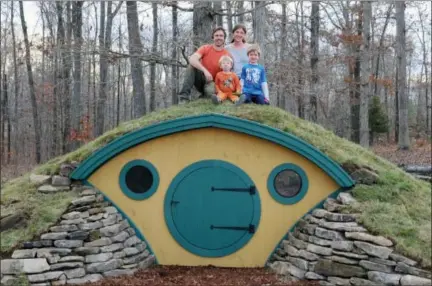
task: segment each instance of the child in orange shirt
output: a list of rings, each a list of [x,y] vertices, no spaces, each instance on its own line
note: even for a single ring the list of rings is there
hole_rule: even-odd
[[[215,86],[217,94],[213,95],[212,98],[213,103],[218,104],[222,102],[228,98],[230,100],[235,103],[239,100],[239,96],[241,92],[241,88],[240,81],[237,75],[232,71],[233,61],[231,57],[227,56],[222,56],[219,61],[219,64],[222,70],[222,71],[218,72],[215,79]]]

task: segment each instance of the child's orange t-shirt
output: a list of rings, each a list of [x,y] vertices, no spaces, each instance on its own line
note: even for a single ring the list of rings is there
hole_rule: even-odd
[[[201,62],[204,67],[212,74],[214,80],[219,71],[221,71],[219,64],[219,60],[223,55],[231,56],[229,52],[225,49],[218,51],[214,49],[213,45],[203,45],[195,52],[201,55]]]
[[[220,71],[222,72],[217,73],[215,80],[215,86],[217,91],[220,92],[227,92],[229,93],[236,92],[240,93],[241,90],[240,81],[237,75],[233,72],[226,72]]]

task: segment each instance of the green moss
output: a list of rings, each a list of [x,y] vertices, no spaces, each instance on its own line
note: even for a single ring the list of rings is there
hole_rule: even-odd
[[[340,164],[350,162],[358,165],[369,166],[379,174],[379,181],[377,185],[371,186],[358,185],[354,188],[353,193],[360,203],[347,210],[353,212],[361,212],[361,220],[368,229],[377,234],[385,236],[396,242],[396,249],[406,255],[421,260],[423,266],[431,267],[431,194],[430,185],[420,181],[405,173],[391,163],[377,156],[372,152],[337,136],[330,131],[318,125],[300,119],[280,109],[268,106],[246,105],[237,108],[229,103],[216,106],[205,100],[198,100],[182,106],[176,106],[156,112],[151,113],[144,117],[123,123],[118,127],[109,131],[73,152],[53,159],[32,171],[39,174],[53,174],[57,172],[61,164],[76,161],[82,161],[95,151],[120,136],[140,128],[163,121],[189,116],[210,113],[219,113],[246,119],[265,124],[296,136],[311,144]],[[29,184],[28,175],[7,183],[2,194],[2,205],[7,205],[6,211],[12,212],[23,207],[13,202],[15,194],[24,189],[33,191],[27,200],[31,202],[32,207],[40,208],[36,202],[41,202],[43,206],[55,205],[54,211],[39,210],[31,212],[37,214],[43,222],[39,222],[38,217],[32,217],[34,226],[25,231],[9,233],[2,234],[2,249],[8,249],[23,237],[29,238],[31,234],[38,233],[64,209],[72,197],[43,197],[34,194],[34,187]]]

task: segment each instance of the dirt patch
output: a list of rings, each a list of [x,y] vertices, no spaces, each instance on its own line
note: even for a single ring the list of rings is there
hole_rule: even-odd
[[[417,140],[418,141],[414,141],[409,150],[400,150],[396,144],[383,144],[377,145],[372,147],[373,152],[397,165],[413,165],[426,166],[431,165],[432,159],[432,150],[431,143],[429,142]]]
[[[83,284],[86,286],[111,286],[124,285],[133,286],[150,285],[155,286],[178,285],[216,286],[223,285],[236,285],[240,286],[247,285],[278,285],[313,286],[318,286],[318,282],[304,281],[295,282],[289,281],[284,281],[278,276],[267,269],[263,268],[222,268],[210,266],[204,267],[165,266],[158,265],[145,270],[140,271],[131,276],[124,276],[106,279],[93,283]]]

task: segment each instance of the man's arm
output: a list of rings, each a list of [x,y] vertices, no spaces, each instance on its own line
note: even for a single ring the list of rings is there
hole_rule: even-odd
[[[213,80],[213,76],[211,74],[202,64],[200,60],[202,57],[202,55],[196,52],[194,54],[189,57],[189,64],[195,68],[203,72],[208,82]]]

